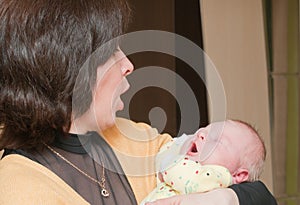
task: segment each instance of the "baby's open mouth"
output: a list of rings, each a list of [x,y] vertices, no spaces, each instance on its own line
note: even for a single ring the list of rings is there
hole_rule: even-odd
[[[197,146],[195,142],[194,141],[191,145],[191,146],[187,154],[191,156],[196,155],[197,155],[198,151]]]

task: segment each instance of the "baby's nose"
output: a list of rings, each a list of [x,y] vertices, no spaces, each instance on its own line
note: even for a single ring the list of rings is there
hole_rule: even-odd
[[[201,133],[197,133],[197,138],[203,140],[205,139],[204,135]]]

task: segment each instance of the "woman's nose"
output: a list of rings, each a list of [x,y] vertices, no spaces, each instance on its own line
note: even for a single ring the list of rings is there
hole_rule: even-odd
[[[132,73],[134,69],[134,67],[130,60],[126,57],[125,56],[123,60],[126,61],[123,65],[122,63],[122,69],[121,67],[122,73],[125,77],[126,76]]]
[[[121,70],[123,75],[126,76],[132,73],[134,69],[134,67],[130,60],[127,57],[123,52],[124,51],[121,51],[123,56],[121,64]]]

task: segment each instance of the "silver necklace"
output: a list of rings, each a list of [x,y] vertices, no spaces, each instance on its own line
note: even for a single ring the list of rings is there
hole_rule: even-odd
[[[101,187],[101,195],[104,197],[108,197],[110,195],[106,188],[105,187],[105,170],[103,164],[102,167],[102,172],[101,181],[99,181],[89,175],[83,171],[67,159],[51,147],[49,145],[45,144],[46,147],[52,152],[68,164],[79,172],[83,175],[90,179],[92,181],[97,184]]]

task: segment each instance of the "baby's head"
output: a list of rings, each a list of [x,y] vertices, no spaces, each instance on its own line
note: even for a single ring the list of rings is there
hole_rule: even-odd
[[[264,144],[261,138],[253,127],[243,121],[235,120],[227,120],[225,121],[212,123],[206,127],[199,129],[194,136],[193,141],[187,154],[191,160],[199,161],[203,164],[215,164],[227,167],[233,177],[233,183],[240,183],[246,181],[252,181],[257,180],[263,170],[263,166],[266,156],[266,152]]]

